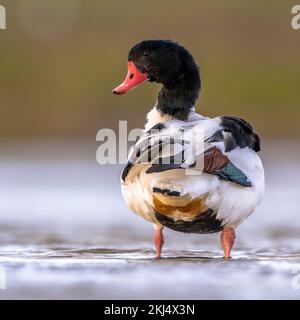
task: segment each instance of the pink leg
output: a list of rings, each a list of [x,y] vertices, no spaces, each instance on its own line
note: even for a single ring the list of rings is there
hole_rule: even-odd
[[[223,248],[224,252],[224,258],[226,259],[231,258],[230,255],[231,250],[234,244],[235,238],[236,238],[234,228],[224,228],[224,229],[221,234],[220,238],[221,244]]]
[[[164,242],[165,241],[164,238],[162,231],[164,229],[155,229],[154,234],[154,240],[156,251],[156,258],[160,259],[159,258],[161,257],[161,253]]]

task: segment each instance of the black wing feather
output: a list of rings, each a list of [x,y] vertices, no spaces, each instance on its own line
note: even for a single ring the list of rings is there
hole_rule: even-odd
[[[231,137],[226,139],[225,144],[226,150],[224,151],[228,152],[232,150],[237,147],[243,148],[248,147],[252,149],[257,152],[261,151],[260,150],[260,139],[258,135],[254,133],[251,124],[244,120],[238,117],[232,116],[222,116],[221,119],[221,125],[224,132],[229,132],[231,135]]]

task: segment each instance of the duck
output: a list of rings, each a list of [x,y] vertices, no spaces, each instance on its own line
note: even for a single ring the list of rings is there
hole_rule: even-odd
[[[129,51],[127,64],[128,70],[124,81],[112,91],[115,95],[122,95],[147,81],[159,83],[161,87],[154,106],[147,115],[147,120],[143,132],[129,152],[128,160],[121,174],[121,191],[126,204],[134,212],[152,224],[154,229],[155,258],[161,258],[162,250],[165,240],[163,232],[164,228],[187,234],[203,234],[220,233],[220,242],[225,259],[231,258],[231,253],[236,237],[236,228],[253,213],[261,201],[265,190],[265,181],[263,164],[258,154],[261,149],[260,139],[248,121],[236,116],[205,117],[194,110],[202,85],[199,68],[192,55],[183,45],[171,40],[154,39],[141,41],[133,46]]]

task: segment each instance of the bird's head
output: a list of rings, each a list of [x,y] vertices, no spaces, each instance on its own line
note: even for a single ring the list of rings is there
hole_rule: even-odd
[[[163,84],[167,88],[173,88],[180,85],[182,83],[190,82],[191,86],[199,82],[199,70],[191,54],[182,46],[175,42],[168,40],[146,40],[134,45],[130,50],[128,56],[128,70],[127,75],[123,83],[114,89],[113,93],[118,94],[122,94],[134,88],[146,80]]]

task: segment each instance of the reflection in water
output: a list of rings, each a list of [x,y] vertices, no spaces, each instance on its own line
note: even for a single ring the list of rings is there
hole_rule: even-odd
[[[2,298],[16,297],[21,298],[26,288],[26,298],[122,298],[184,298],[189,299],[206,298],[235,299],[244,298],[298,298],[300,293],[292,287],[295,271],[300,270],[300,254],[292,252],[279,252],[266,250],[252,251],[236,250],[234,258],[229,261],[224,261],[220,255],[213,251],[192,250],[186,251],[166,251],[163,258],[159,260],[154,259],[154,251],[147,249],[89,248],[48,248],[36,247],[13,247],[2,250],[0,258],[0,262],[9,272],[9,291],[0,293]]]
[[[152,244],[152,227],[127,209],[122,200],[119,189],[119,167],[101,167],[96,164],[94,148],[82,144],[70,146],[54,144],[45,150],[43,146],[13,148],[8,146],[7,152],[1,152],[0,165],[0,265],[5,267],[7,276],[7,290],[0,290],[0,299],[21,298],[68,298],[72,299],[119,298],[187,299],[210,298],[218,299],[285,298],[300,299],[300,290],[297,281],[300,270],[299,229],[300,225],[298,193],[300,180],[295,178],[298,161],[296,154],[292,160],[284,157],[297,149],[292,145],[284,144],[279,155],[271,142],[268,148],[263,155],[267,172],[267,191],[265,199],[257,211],[238,229],[236,246],[231,261],[224,261],[217,235],[186,235],[167,230],[164,257],[160,260],[155,260]],[[59,155],[53,159],[53,154]]]

